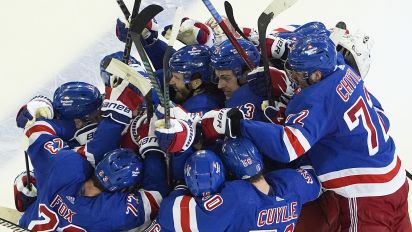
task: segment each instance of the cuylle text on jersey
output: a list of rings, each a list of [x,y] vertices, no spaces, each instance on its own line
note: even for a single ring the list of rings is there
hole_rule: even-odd
[[[257,226],[260,227],[267,225],[268,226],[274,223],[282,223],[290,221],[298,218],[297,209],[296,210],[298,203],[294,201],[288,204],[277,207],[265,209],[261,210],[258,215],[257,222]]]
[[[354,71],[349,68],[348,68],[345,75],[344,75],[342,79],[339,83],[336,88],[336,91],[340,97],[344,102],[347,102],[349,98],[354,91],[361,80],[362,80],[360,76],[355,73]]]
[[[73,216],[77,213],[73,211],[62,201],[62,198],[58,195],[57,194],[51,203],[50,206],[52,208],[58,206],[57,213],[66,220],[70,223],[72,223],[73,219]]]

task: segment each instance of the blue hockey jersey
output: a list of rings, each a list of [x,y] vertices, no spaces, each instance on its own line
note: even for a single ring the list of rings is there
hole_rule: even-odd
[[[395,145],[392,138],[388,135],[389,122],[384,114],[378,101],[369,94],[361,77],[346,65],[340,65],[336,71],[318,83],[305,88],[295,95],[288,104],[286,111],[287,120],[284,126],[245,120],[241,121],[241,134],[250,139],[265,155],[282,162],[289,162],[306,153],[309,157],[316,172],[324,188],[332,190],[341,195],[347,197],[380,196],[390,194],[400,188],[405,181],[405,173],[400,160],[395,151]]]
[[[137,190],[130,193],[116,192],[112,193],[104,192],[94,197],[87,197],[82,195],[82,189],[85,181],[93,175],[94,170],[90,162],[80,155],[69,148],[58,134],[65,132],[52,120],[38,121],[31,127],[25,130],[30,142],[28,152],[36,173],[38,194],[36,200],[25,212],[19,221],[19,225],[34,231],[117,231],[130,229],[143,226],[156,216],[164,189],[166,189],[165,167],[160,154],[146,156],[145,163],[143,184],[146,190]],[[109,119],[104,119],[99,125],[93,140],[89,143],[97,162],[106,152],[117,148],[121,132],[124,126]],[[92,142],[102,142],[99,147]]]
[[[162,202],[158,217],[154,223],[145,231],[232,231],[236,232],[241,231],[292,231],[298,219],[301,209],[301,205],[318,197],[320,190],[320,185],[312,170],[299,169],[295,170],[291,169],[284,169],[268,173],[265,178],[273,190],[267,195],[261,192],[249,182],[242,180],[238,180],[226,183],[221,192],[203,200],[192,197],[187,189],[179,189],[174,191]]]
[[[262,101],[266,99],[261,98],[263,97],[258,96],[251,91],[249,84],[244,84],[238,89],[233,93],[232,97],[225,102],[225,107],[229,108],[233,108],[235,107],[242,111],[246,119],[262,121],[266,121],[265,117],[261,108]]]
[[[218,98],[205,93],[203,93],[196,95],[192,96],[185,101],[182,105],[185,110],[190,113],[194,113],[199,115],[202,118],[203,114],[211,110],[221,108],[222,104],[220,103]]]

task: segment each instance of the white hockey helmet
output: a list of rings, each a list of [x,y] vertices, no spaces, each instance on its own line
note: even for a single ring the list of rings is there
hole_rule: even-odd
[[[365,78],[369,70],[371,61],[371,57],[370,55],[374,42],[368,35],[360,31],[355,32],[357,33],[351,34],[341,34],[340,38],[336,41],[337,46],[337,50],[343,54],[346,62],[353,68],[358,72],[363,80]]]

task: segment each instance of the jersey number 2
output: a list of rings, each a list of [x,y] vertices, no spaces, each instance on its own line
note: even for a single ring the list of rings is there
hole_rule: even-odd
[[[40,220],[32,220],[27,228],[33,231],[56,231],[56,227],[58,231],[69,232],[87,232],[84,229],[74,225],[69,225],[65,227],[61,228],[58,228],[57,227],[59,222],[59,220],[58,216],[55,211],[50,210],[47,206],[43,204],[39,204],[39,216],[45,219]]]

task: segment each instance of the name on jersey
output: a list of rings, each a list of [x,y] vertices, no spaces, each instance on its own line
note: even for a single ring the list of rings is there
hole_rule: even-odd
[[[347,102],[361,80],[362,80],[361,77],[349,68],[350,69],[347,69],[346,73],[342,79],[339,83],[336,88],[336,91],[340,97],[344,102]]]
[[[282,206],[266,209],[261,210],[258,215],[257,224],[258,227],[266,226],[270,226],[274,223],[279,224],[277,223],[282,223],[297,219],[298,218],[297,209],[297,205],[298,205],[296,201],[294,201]]]
[[[57,207],[57,213],[66,220],[70,223],[72,223],[73,219],[73,216],[77,213],[73,211],[63,202],[63,201],[61,197],[58,195],[56,195],[54,199],[52,201],[50,205],[52,208]]]

